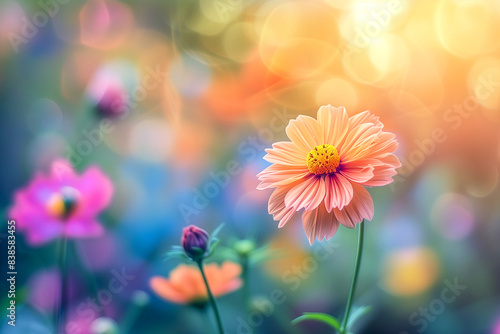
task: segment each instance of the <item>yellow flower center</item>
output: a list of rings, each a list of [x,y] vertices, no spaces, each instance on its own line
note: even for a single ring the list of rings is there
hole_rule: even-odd
[[[63,215],[65,209],[64,208],[64,202],[61,195],[57,193],[54,193],[49,199],[47,203],[47,208],[50,214],[55,217],[59,217]]]
[[[47,203],[47,209],[50,214],[55,217],[59,218],[66,219],[75,211],[80,194],[77,190],[71,187],[64,187],[58,192],[52,194]]]
[[[337,149],[333,146],[328,144],[324,144],[315,147],[308,153],[307,158],[307,166],[310,172],[317,175],[334,173],[339,165],[340,161],[339,155]]]

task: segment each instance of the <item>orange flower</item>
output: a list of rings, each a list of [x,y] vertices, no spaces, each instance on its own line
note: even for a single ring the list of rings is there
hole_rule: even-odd
[[[208,299],[207,291],[201,274],[198,267],[190,265],[181,264],[172,271],[168,279],[157,275],[150,280],[151,289],[159,296],[171,302],[181,304],[191,304],[196,305],[205,303]],[[230,261],[226,261],[220,266],[215,263],[211,263],[204,266],[204,270],[212,293],[215,297],[227,294],[240,288],[242,283],[239,277],[241,273],[241,266]]]
[[[395,169],[402,165],[393,153],[398,145],[394,134],[382,131],[383,125],[378,118],[368,111],[349,117],[344,107],[336,108],[329,105],[319,108],[317,120],[307,116],[300,116],[290,122],[285,131],[292,142],[280,142],[273,144],[273,149],[267,149],[264,159],[273,164],[258,175],[260,182],[258,189],[276,188],[269,199],[269,212],[282,228],[298,210],[305,209],[302,217],[304,229],[311,245],[317,239],[331,238],[336,232],[340,224],[352,229],[364,219],[372,220],[374,210],[372,198],[364,186],[380,186],[389,184],[396,173]]]

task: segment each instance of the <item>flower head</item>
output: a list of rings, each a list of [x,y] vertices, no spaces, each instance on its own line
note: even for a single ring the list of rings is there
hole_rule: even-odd
[[[272,164],[258,175],[260,182],[258,189],[276,188],[269,199],[269,212],[279,223],[279,227],[283,227],[297,211],[304,209],[302,216],[303,226],[311,244],[317,239],[331,238],[336,232],[340,224],[352,229],[364,219],[372,220],[374,210],[372,199],[365,186],[382,186],[391,183],[396,173],[395,169],[402,165],[393,153],[398,145],[394,134],[382,131],[383,125],[378,118],[368,111],[349,117],[344,107],[336,108],[329,105],[319,108],[317,120],[307,116],[300,116],[290,122],[286,129],[286,133],[291,141],[274,143],[272,149],[267,149],[265,159]]]
[[[103,92],[101,98],[96,102],[95,109],[99,116],[104,117],[113,118],[123,116],[125,108],[123,106],[127,103],[125,96],[126,95],[121,87],[115,86],[110,86]]]
[[[181,241],[183,249],[189,257],[195,260],[203,257],[207,250],[209,243],[209,234],[204,230],[193,225],[191,225],[183,229],[183,233]]]
[[[206,288],[201,274],[197,266],[181,264],[172,271],[168,278],[157,276],[153,277],[150,282],[150,286],[155,293],[161,297],[171,302],[180,304],[203,305],[207,302],[208,296]],[[234,291],[240,288],[242,283],[239,277],[241,273],[241,266],[230,261],[226,261],[220,266],[215,263],[211,263],[204,266],[204,268],[208,283],[213,294],[216,297],[224,295]]]
[[[52,163],[52,172],[48,175],[36,174],[28,185],[14,194],[14,202],[9,211],[9,217],[15,220],[17,228],[25,233],[29,244],[36,245],[42,244],[64,235],[70,238],[97,236],[103,232],[103,228],[96,219],[98,214],[109,205],[113,192],[113,185],[106,175],[97,167],[90,167],[81,175],[77,175],[67,161],[59,160]]]

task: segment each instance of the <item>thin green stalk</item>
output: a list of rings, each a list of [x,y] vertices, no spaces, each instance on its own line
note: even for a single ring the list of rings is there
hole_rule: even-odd
[[[57,333],[63,327],[64,319],[64,312],[66,312],[67,292],[67,260],[66,262],[67,254],[67,248],[68,240],[65,234],[61,239],[61,245],[59,249],[59,262],[58,264],[60,272],[61,287],[60,294],[60,300],[59,309],[57,313],[55,324],[55,329]]]
[[[303,331],[297,326],[293,325],[292,326],[290,322],[291,312],[290,308],[285,305],[283,305],[283,307],[276,308],[275,311],[276,319],[281,328],[287,333],[292,334],[303,334]]]
[[[250,301],[249,280],[249,266],[248,255],[243,255],[239,258],[241,259],[242,271],[242,276],[244,284],[243,287],[243,292],[242,290],[244,304],[247,311],[249,311],[250,307]]]
[[[340,334],[345,334],[348,320],[352,305],[353,298],[355,290],[359,272],[360,267],[363,248],[364,230],[364,220],[359,225],[357,252],[356,255],[354,272],[353,275],[350,289],[347,303],[345,313],[340,329]]]
[[[143,308],[144,307],[136,304],[137,303],[132,303],[132,305],[130,305],[126,311],[122,321],[119,326],[120,330],[120,333],[126,334],[130,333],[133,326],[135,322],[139,316]]]
[[[218,329],[220,334],[224,334],[224,331],[221,319],[217,305],[214,297],[211,291],[204,271],[203,266],[203,262],[204,261],[201,260],[197,261],[198,266],[203,278],[206,287],[209,300],[214,311]]]
[[[211,319],[208,313],[208,308],[203,308],[205,309],[201,310],[200,311],[202,315],[202,319],[204,323],[210,323],[211,321]],[[211,334],[215,333],[215,329],[210,330],[210,332]],[[204,328],[203,330],[204,332],[207,331],[207,328]]]

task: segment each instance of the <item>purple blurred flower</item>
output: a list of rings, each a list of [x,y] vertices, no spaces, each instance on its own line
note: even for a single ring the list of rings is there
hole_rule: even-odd
[[[34,274],[29,280],[28,286],[30,287],[28,297],[30,304],[37,308],[37,309],[46,313],[51,313],[57,308],[60,298],[61,278],[58,270],[54,269],[44,269]]]
[[[209,237],[208,233],[204,230],[193,225],[191,225],[183,229],[182,246],[184,250],[188,256],[195,260],[199,258],[205,254],[209,241]]]
[[[27,238],[27,242],[33,245],[41,245],[61,236],[65,235],[69,238],[76,238],[98,236],[102,234],[103,228],[96,219],[97,215],[110,204],[113,192],[113,185],[107,176],[97,167],[90,167],[81,175],[76,174],[72,166],[66,160],[58,160],[53,163],[50,175],[44,175],[39,172],[35,175],[27,187],[17,191],[14,196],[14,202],[9,211],[9,217],[15,220],[17,229],[25,233]]]

